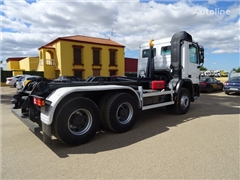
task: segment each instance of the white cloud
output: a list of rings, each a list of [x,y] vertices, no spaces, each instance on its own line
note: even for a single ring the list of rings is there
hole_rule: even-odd
[[[208,4],[216,4],[217,2],[217,0],[208,0]]]
[[[108,37],[124,45],[129,49],[136,50],[141,43],[149,41],[152,38],[157,39],[169,37],[174,33],[181,30],[185,30],[192,34],[195,40],[214,53],[220,53],[239,52],[239,7],[234,4],[228,8],[230,15],[222,14],[207,14],[210,10],[206,6],[194,4],[194,2],[185,1],[181,1],[174,4],[167,3],[163,4],[152,1],[146,3],[142,3],[135,1],[109,1],[111,0],[99,1],[95,0],[90,2],[82,0],[61,1],[51,0],[39,0],[30,4],[22,0],[15,1],[5,0],[1,10],[5,14],[2,18],[2,57],[17,56],[38,55],[38,48],[43,45],[59,37],[79,34],[83,35],[108,38]],[[212,0],[207,3],[216,4]],[[114,33],[110,36],[113,29]]]
[[[233,20],[237,18],[239,19],[240,12],[239,3],[236,3],[234,4],[227,9],[226,11],[228,11],[229,15],[227,20],[229,20],[227,21]]]

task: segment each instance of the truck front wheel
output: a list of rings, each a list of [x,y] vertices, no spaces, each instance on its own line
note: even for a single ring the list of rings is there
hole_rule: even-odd
[[[59,140],[65,144],[70,145],[79,145],[88,142],[96,133],[99,127],[100,123],[100,121],[99,110],[97,106],[92,100],[82,97],[77,97],[79,98],[75,98],[71,99],[65,103],[64,104],[61,108],[57,109],[57,113],[54,118],[53,124],[53,128],[54,134]]]
[[[137,105],[136,101],[133,96],[127,93],[118,93],[109,97],[108,101],[107,101],[105,106],[100,107],[100,112],[102,112],[101,116],[102,118],[102,123],[104,123],[104,127],[107,127],[108,129],[118,133],[122,133],[127,131],[131,129],[134,125],[136,121],[137,115]]]
[[[179,95],[177,101],[176,103],[175,101],[174,110],[177,115],[178,114],[184,114],[188,112],[190,105],[190,93],[188,89],[184,88],[182,88],[179,93]]]

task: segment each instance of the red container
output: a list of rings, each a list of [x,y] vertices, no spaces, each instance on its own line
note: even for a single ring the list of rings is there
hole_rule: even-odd
[[[152,81],[151,84],[151,89],[156,90],[160,90],[165,88],[165,82],[161,80],[157,80],[159,81]]]

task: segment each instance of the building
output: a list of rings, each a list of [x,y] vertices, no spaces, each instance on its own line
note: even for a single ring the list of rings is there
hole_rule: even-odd
[[[11,57],[6,60],[7,64],[7,70],[11,70],[13,75],[13,76],[21,74],[23,74],[24,71],[37,71],[37,69],[39,62],[39,57]]]
[[[134,58],[129,58],[125,57],[125,69],[124,67],[125,71],[125,75],[127,76],[136,77],[137,75],[138,59]]]
[[[38,71],[44,71],[44,76],[51,79],[64,75],[74,75],[84,79],[92,75],[96,76],[123,75],[124,73],[124,46],[120,44],[109,39],[91,37],[76,35],[77,36],[60,37],[45,45],[39,48],[39,62]]]
[[[70,76],[74,75],[79,77],[85,79],[89,76],[104,76],[119,75],[136,76],[137,72],[137,59],[133,58],[124,58],[124,46],[109,39],[98,38],[92,37],[83,36],[75,35],[77,36],[60,37],[39,48],[39,57],[15,57],[7,59],[7,70],[12,70],[14,75],[22,74],[26,71],[37,71],[44,72],[44,76],[50,79],[54,79],[60,76]]]
[[[27,57],[10,57],[6,60],[7,64],[7,70],[16,70],[14,69],[19,70],[20,68],[20,66],[19,61]]]

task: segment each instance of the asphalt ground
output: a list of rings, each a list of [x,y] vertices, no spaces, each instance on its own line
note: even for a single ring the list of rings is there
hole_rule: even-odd
[[[52,145],[47,145],[42,142],[41,135],[36,135],[29,130],[25,125],[12,114],[10,108],[10,101],[15,89],[1,86],[1,179],[229,179],[240,179],[239,151],[240,94],[226,95],[223,92],[203,93],[198,101],[192,103],[189,112],[184,115],[174,115],[170,113],[164,108],[160,108],[139,112],[137,122],[132,130],[126,133],[121,134],[117,134],[107,131],[102,133],[98,133],[89,143],[75,147],[69,147],[62,144],[55,138]]]

